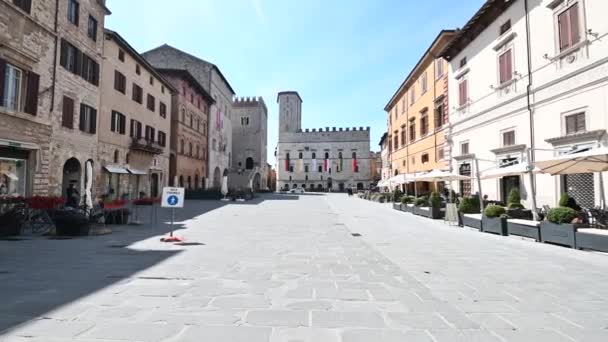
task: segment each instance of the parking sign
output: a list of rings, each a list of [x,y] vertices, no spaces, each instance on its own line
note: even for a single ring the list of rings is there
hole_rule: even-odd
[[[184,195],[185,191],[184,188],[170,187],[164,187],[162,194],[162,207],[167,208],[183,208],[184,202]]]

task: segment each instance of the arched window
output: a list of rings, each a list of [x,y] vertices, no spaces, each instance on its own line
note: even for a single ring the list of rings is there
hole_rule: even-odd
[[[327,151],[325,154],[325,159],[329,159],[329,154]]]
[[[343,158],[342,152],[339,152],[339,157],[338,155],[339,159],[341,159]]]
[[[396,168],[394,174],[396,177],[399,173],[399,172]]]
[[[316,159],[316,153],[313,152],[312,155],[312,159]]]
[[[186,112],[185,108],[182,108],[181,111],[181,120],[184,124],[186,120]]]
[[[191,176],[188,176],[187,179],[187,185],[188,189],[191,189],[192,187],[191,180]]]
[[[303,154],[301,151],[299,154],[299,159],[303,159]]]
[[[200,158],[200,147],[198,144],[196,147],[196,158]]]
[[[181,154],[184,154],[185,152],[185,143],[183,139],[180,142],[180,148]]]
[[[191,112],[190,114],[190,126],[192,129],[193,125],[193,116]]]
[[[114,163],[118,163],[119,161],[119,152],[120,151],[116,150],[114,152]]]
[[[189,143],[189,156],[193,156],[193,147],[192,143]]]
[[[127,153],[125,159],[126,164],[129,164],[130,162],[130,153]]]
[[[184,187],[184,180],[183,175],[180,175],[179,178],[179,187]]]
[[[356,159],[357,158],[356,153],[357,152],[353,152],[352,155],[352,159]]]
[[[286,153],[286,159],[289,160],[290,158],[290,154],[288,153]]]
[[[254,168],[254,162],[253,158],[249,157],[246,159],[245,168],[248,170],[250,170]]]

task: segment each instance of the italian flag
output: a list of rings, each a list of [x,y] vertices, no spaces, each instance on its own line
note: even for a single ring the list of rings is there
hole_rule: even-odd
[[[358,172],[357,158],[353,158],[352,163],[353,172]]]

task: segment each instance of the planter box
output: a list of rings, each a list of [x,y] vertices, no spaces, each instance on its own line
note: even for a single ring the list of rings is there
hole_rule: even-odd
[[[401,210],[405,212],[412,213],[413,213],[414,207],[412,204],[405,204],[407,205],[402,205]]]
[[[413,209],[413,214],[420,216],[429,217],[429,211],[430,211],[428,207],[422,207],[414,206]]]
[[[545,243],[545,242],[557,244],[567,246],[572,248],[576,248],[576,227],[572,224],[558,224],[552,223],[548,221],[542,221],[540,225],[540,234],[541,242]]]
[[[494,218],[489,218],[484,215],[482,219],[482,231],[484,232],[496,234],[504,236],[508,235],[507,234],[507,222],[506,218],[500,218],[502,217]]]
[[[513,235],[526,237],[535,239],[536,241],[540,241],[540,222],[528,220],[516,219],[507,220],[507,230],[509,235]]]
[[[400,211],[401,209],[401,204],[395,203],[393,203],[393,209],[398,210]]]
[[[581,249],[589,249],[604,252],[608,252],[608,230],[603,229],[585,228],[581,228],[576,231],[575,236],[576,248]]]
[[[480,214],[461,214],[461,215],[463,226],[465,226],[477,229],[481,231],[482,231],[483,226],[482,219],[482,215]]]

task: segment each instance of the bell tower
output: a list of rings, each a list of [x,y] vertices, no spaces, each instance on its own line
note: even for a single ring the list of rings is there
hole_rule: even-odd
[[[295,91],[285,91],[278,93],[277,101],[279,105],[279,137],[283,133],[293,133],[298,132],[301,128],[302,100],[299,94]]]

